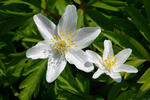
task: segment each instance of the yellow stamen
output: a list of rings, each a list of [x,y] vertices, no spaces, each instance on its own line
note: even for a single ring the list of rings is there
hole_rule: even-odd
[[[74,34],[70,34],[71,38],[72,37],[76,36]]]
[[[60,30],[59,29],[59,33],[62,33],[64,31]]]
[[[64,33],[62,34],[60,35],[62,36],[66,36],[68,34]]]
[[[73,46],[77,47],[74,42],[76,42],[78,41],[73,39],[73,37],[75,37],[75,35],[70,33],[72,33],[72,31],[65,30],[66,33],[63,33],[63,30],[59,30],[59,33],[62,33],[60,35],[66,39],[64,40],[60,40],[62,39],[58,36],[54,35],[54,39],[51,39],[54,44],[55,45],[51,46],[54,50],[55,49],[61,54],[65,52],[70,51],[71,46],[75,45]],[[69,34],[67,34],[68,32]]]
[[[111,70],[113,69],[111,68],[116,66],[116,60],[117,58],[115,56],[113,60],[111,60],[109,55],[108,54],[107,59],[103,60],[105,61],[100,60],[101,63],[106,66],[105,68],[110,71]],[[111,57],[113,57],[112,55]]]

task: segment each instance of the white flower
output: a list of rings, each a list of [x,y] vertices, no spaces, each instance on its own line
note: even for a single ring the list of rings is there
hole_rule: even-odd
[[[124,64],[124,63],[130,55],[132,51],[132,50],[128,48],[129,49],[125,49],[121,51],[116,55],[114,56],[113,50],[112,48],[112,44],[110,40],[105,40],[104,43],[104,47],[103,58],[101,57],[96,53],[92,51],[88,50],[86,50],[86,53],[89,57],[89,61],[95,64],[98,68],[98,70],[94,73],[93,77],[94,79],[98,78],[101,74],[106,73],[108,75],[117,82],[121,82],[121,77],[119,73],[119,72],[136,73],[139,71],[134,67],[130,65]]]
[[[36,59],[41,59],[48,58],[48,64],[46,76],[46,79],[49,83],[54,81],[64,69],[66,65],[67,61],[71,64],[73,64],[79,69],[86,72],[89,72],[94,69],[93,64],[88,62],[88,58],[86,54],[82,49],[86,47],[92,43],[95,38],[99,35],[101,31],[99,27],[89,27],[83,28],[76,30],[77,18],[76,7],[73,5],[68,5],[64,13],[59,22],[57,28],[56,26],[53,22],[47,19],[47,18],[40,14],[35,15],[34,18],[33,18],[41,34],[44,39],[43,41],[38,42],[35,46],[31,48],[26,52],[26,56],[29,58]]]

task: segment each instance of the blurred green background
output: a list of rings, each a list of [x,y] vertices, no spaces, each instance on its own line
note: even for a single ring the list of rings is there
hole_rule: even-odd
[[[150,100],[150,0],[0,0],[0,100]],[[46,75],[47,59],[43,60],[34,60],[26,58],[25,54],[26,50],[34,46],[37,42],[43,40],[33,21],[33,15],[40,13],[46,16],[56,24],[58,23],[59,19],[64,12],[65,8],[68,4],[72,4],[77,7],[78,17],[78,23],[77,28],[83,27],[94,26],[101,26],[102,32],[96,40],[86,49],[90,49],[102,55],[103,49],[103,42],[105,39],[109,39],[113,42],[113,46],[115,53],[125,48],[132,48],[132,54],[126,63],[135,66],[140,71],[136,74],[121,73],[122,77],[122,82],[118,83],[114,82],[111,78],[105,75],[105,74],[95,80],[91,78],[94,71],[90,73],[85,73],[81,71],[76,69],[74,65],[67,64],[65,69],[55,82],[50,84],[45,81]]]

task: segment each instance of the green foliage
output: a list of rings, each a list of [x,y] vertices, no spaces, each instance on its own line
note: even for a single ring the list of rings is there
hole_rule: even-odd
[[[77,14],[78,12],[78,17],[77,28],[80,28],[84,26],[84,11],[82,9],[78,9]]]
[[[147,21],[144,17],[136,8],[132,7],[128,7],[127,10],[127,11],[133,20],[134,23],[140,31],[141,33],[145,38],[146,39],[148,40],[146,41],[150,41],[149,38],[150,40],[150,28]]]
[[[38,94],[40,88],[40,84],[42,80],[43,77],[45,77],[46,69],[46,67],[47,61],[45,60],[42,61],[35,63],[37,64],[30,65],[32,66],[36,67],[35,68],[34,72],[32,69],[33,72],[27,76],[27,78],[22,82],[21,83],[19,87],[19,89],[23,89],[22,90],[19,96],[20,100],[30,100],[33,94],[35,98]],[[29,70],[30,72],[32,71],[30,70]]]
[[[150,0],[0,0],[0,91],[0,100],[49,100],[47,99],[56,100],[146,100],[150,99],[150,67],[149,69],[150,61],[150,11],[149,13],[150,5]],[[114,82],[111,78],[104,74],[99,78],[95,80],[91,78],[95,71],[88,73],[83,72],[76,69],[74,65],[68,64],[65,69],[57,79],[57,80],[50,84],[46,82],[47,59],[43,60],[33,60],[26,57],[26,50],[34,46],[37,42],[43,40],[33,20],[33,15],[40,13],[46,16],[56,24],[57,24],[65,9],[68,4],[74,4],[77,8],[78,20],[77,24],[77,28],[88,27],[101,27],[102,32],[94,42],[87,48],[101,54],[103,53],[104,46],[103,45],[103,41],[107,39],[111,40],[113,43],[113,47],[115,54],[121,50],[127,48],[132,48],[132,54],[126,63],[135,67],[139,70],[136,74],[121,73],[122,77],[122,82],[118,83]]]
[[[150,76],[149,78],[150,72],[150,68],[146,70],[146,71],[141,77],[138,81],[138,83],[142,83],[144,84],[140,87],[139,94],[139,95],[143,95],[145,93],[149,90],[150,90],[150,86],[149,81],[150,83]]]

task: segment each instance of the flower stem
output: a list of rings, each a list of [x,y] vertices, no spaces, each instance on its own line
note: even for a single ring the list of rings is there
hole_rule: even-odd
[[[53,17],[58,20],[60,19],[60,16],[48,11],[47,9],[43,9],[44,13],[45,13]]]

